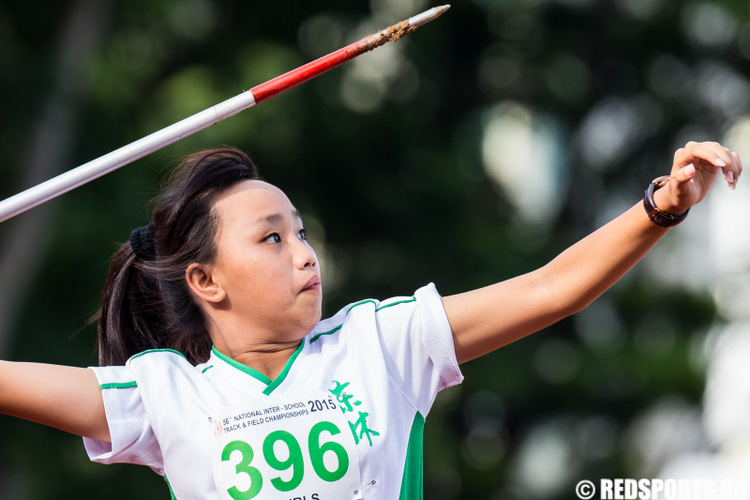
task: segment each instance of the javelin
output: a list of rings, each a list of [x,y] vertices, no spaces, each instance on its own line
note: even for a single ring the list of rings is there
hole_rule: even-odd
[[[6,220],[169,145],[255,105],[278,95],[304,82],[390,41],[395,41],[414,31],[420,26],[435,19],[449,9],[450,5],[443,5],[428,10],[391,26],[270,80],[242,93],[91,161],[50,179],[0,202],[0,222]]]

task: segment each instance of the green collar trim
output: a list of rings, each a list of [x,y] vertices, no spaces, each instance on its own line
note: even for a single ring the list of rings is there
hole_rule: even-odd
[[[291,356],[278,376],[273,380],[257,370],[251,367],[241,363],[233,359],[222,353],[212,346],[212,351],[218,358],[223,360],[228,364],[251,376],[267,386],[262,392],[266,395],[270,395],[286,378],[293,364],[301,352],[304,346],[304,339],[300,342],[299,346]]]

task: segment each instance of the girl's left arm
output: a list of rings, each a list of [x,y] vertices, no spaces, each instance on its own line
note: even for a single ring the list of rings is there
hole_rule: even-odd
[[[444,306],[453,331],[456,353],[459,362],[471,360],[548,326],[567,316],[582,310],[617,281],[646,254],[669,229],[653,223],[642,204],[638,203],[626,212],[566,250],[542,268],[523,275],[476,290],[443,298]],[[710,190],[719,170],[723,171],[725,180],[734,189],[742,170],[741,162],[737,154],[714,142],[697,143],[691,142],[676,152],[669,181],[654,193],[654,201],[659,210],[671,214],[680,214],[702,200]]]

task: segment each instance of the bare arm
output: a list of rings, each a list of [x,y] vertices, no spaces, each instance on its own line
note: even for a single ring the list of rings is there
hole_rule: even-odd
[[[443,298],[444,306],[453,331],[456,351],[459,362],[468,361],[542,329],[584,308],[611,286],[642,258],[667,231],[649,220],[642,206],[638,203],[622,215],[569,248],[544,267],[524,275],[480,289]],[[719,169],[724,170],[724,177],[731,186],[735,185],[742,169],[738,156],[716,143],[690,143],[676,152],[669,183],[654,194],[656,206],[668,213],[680,213],[702,200],[711,188]]]
[[[44,364],[0,361],[0,413],[14,416],[60,429],[77,435],[89,437],[108,442],[110,438],[101,391],[96,377],[93,371],[88,369]]]

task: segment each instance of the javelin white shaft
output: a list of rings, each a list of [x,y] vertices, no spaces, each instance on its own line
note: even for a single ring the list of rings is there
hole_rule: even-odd
[[[255,97],[249,89],[245,92],[202,111],[80,166],[66,172],[0,202],[0,222],[8,219],[121,167],[192,134],[199,131],[255,105]]]

